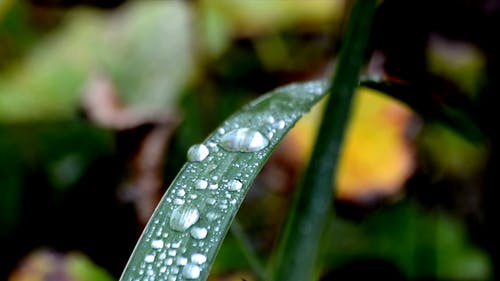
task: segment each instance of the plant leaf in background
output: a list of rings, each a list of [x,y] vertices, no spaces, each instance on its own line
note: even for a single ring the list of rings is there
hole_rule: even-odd
[[[22,261],[16,272],[13,272],[8,281],[34,281],[55,280],[80,281],[111,281],[114,279],[104,270],[96,265],[83,254],[76,252],[72,252],[65,254],[58,253],[47,249],[40,249],[32,252]]]
[[[211,135],[201,144],[193,145],[187,152],[189,162],[184,166],[170,187],[152,216],[137,245],[121,278],[124,281],[134,280],[145,277],[155,279],[205,280],[208,276],[211,265],[226,233],[253,180],[273,150],[287,132],[303,114],[307,112],[325,93],[327,84],[323,82],[310,82],[282,87],[256,100],[228,119]]]
[[[354,101],[351,121],[347,131],[344,148],[341,153],[338,176],[336,180],[336,195],[338,199],[360,203],[372,203],[376,200],[393,196],[397,194],[414,170],[415,163],[413,147],[407,133],[417,120],[411,110],[399,102],[380,93],[367,88],[359,88]],[[316,108],[312,113],[304,117],[291,132],[291,136],[298,141],[306,155],[310,154],[318,122],[320,117],[318,113],[320,108]]]
[[[80,105],[81,96],[87,80],[96,72],[110,77],[118,91],[118,95],[128,104],[140,111],[151,113],[160,110],[170,110],[176,106],[183,89],[196,75],[192,42],[190,35],[190,15],[187,5],[180,2],[148,2],[131,3],[116,11],[112,17],[107,18],[101,13],[91,10],[74,10],[65,27],[50,36],[25,58],[23,64],[13,67],[0,76],[0,122],[18,122],[65,119],[74,117]]]

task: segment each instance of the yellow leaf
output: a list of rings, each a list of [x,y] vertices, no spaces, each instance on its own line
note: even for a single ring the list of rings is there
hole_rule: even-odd
[[[341,153],[336,182],[336,196],[340,199],[362,203],[397,193],[414,170],[415,162],[413,148],[406,134],[409,124],[415,120],[414,115],[407,107],[393,99],[369,89],[361,88],[355,97],[351,119]],[[312,114],[304,118],[291,133],[297,139],[304,159],[309,157],[320,118],[320,108],[316,108]]]

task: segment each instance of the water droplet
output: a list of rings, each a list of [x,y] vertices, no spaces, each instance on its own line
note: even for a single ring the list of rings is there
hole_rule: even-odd
[[[190,147],[187,153],[187,157],[189,161],[202,161],[209,155],[209,151],[207,147],[205,145],[201,144],[197,144]]]
[[[218,215],[217,214],[213,212],[208,212],[206,216],[208,220],[212,221],[218,218]]]
[[[231,191],[240,191],[243,185],[242,182],[236,179],[232,179],[228,184],[228,189]]]
[[[269,131],[266,136],[267,136],[268,139],[272,139],[274,135],[274,132],[273,131]]]
[[[205,180],[201,179],[197,181],[195,186],[197,190],[198,189],[206,189],[208,186],[208,182]]]
[[[179,189],[176,193],[178,196],[183,197],[185,194],[186,193],[185,190],[181,189]]]
[[[162,266],[159,271],[161,272],[159,273],[165,273],[167,269],[166,266]]]
[[[184,266],[183,271],[182,273],[184,278],[189,279],[195,279],[199,278],[201,272],[201,268],[197,265],[193,264],[186,264],[188,265]]]
[[[209,185],[209,189],[214,190],[218,188],[218,184],[214,183],[216,184],[211,184]]]
[[[176,250],[169,250],[168,253],[168,255],[174,257],[172,256],[176,256],[177,252]]]
[[[155,256],[151,254],[150,255],[146,255],[144,259],[144,260],[146,263],[150,263],[154,261],[155,260]]]
[[[188,260],[186,257],[181,257],[183,256],[177,258],[177,265],[182,266],[186,265]]]
[[[220,128],[217,130],[219,134],[223,135],[225,133],[225,129],[221,127],[222,128]]]
[[[211,172],[217,168],[217,165],[212,163],[213,164],[209,164],[207,167],[207,172]]]
[[[185,205],[177,208],[173,210],[170,220],[170,227],[177,231],[183,231],[187,229],[198,221],[199,217],[199,212],[197,208],[190,206]]]
[[[285,128],[286,123],[285,122],[284,120],[280,120],[276,122],[273,125],[274,127],[278,129],[282,129]]]
[[[207,204],[212,205],[214,205],[216,203],[216,199],[212,197],[208,197],[210,198],[206,198],[206,200],[205,200]]]
[[[196,239],[200,240],[206,238],[208,232],[206,228],[198,227],[193,227],[191,230],[191,236]]]
[[[198,264],[200,264],[200,265],[206,262],[207,258],[205,255],[199,253],[195,253],[191,255],[191,262]]]
[[[267,118],[267,122],[272,124],[273,122],[274,124],[275,120],[273,116],[268,116]]]
[[[181,241],[176,242],[172,243],[171,247],[175,249],[179,248],[181,244]]]
[[[164,244],[163,240],[153,240],[151,244],[152,248],[157,249],[162,249],[164,245]]]
[[[225,149],[229,151],[246,152],[254,152],[259,151],[266,147],[269,143],[268,139],[258,131],[253,129],[247,128],[242,128],[233,130],[224,135],[221,139],[221,146]]]
[[[173,202],[175,205],[183,205],[185,202],[185,200],[180,198],[175,198]]]
[[[177,267],[172,267],[171,269],[171,273],[174,274],[174,275],[179,273],[179,268]]]

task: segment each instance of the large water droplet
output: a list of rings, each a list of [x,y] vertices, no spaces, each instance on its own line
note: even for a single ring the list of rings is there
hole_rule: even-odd
[[[239,128],[241,129],[236,129],[229,132],[222,137],[220,145],[225,149],[229,151],[246,152],[254,152],[259,151],[268,146],[269,140],[263,135],[258,131],[253,129],[247,128]]]
[[[198,209],[194,207],[190,206],[184,205],[173,210],[170,220],[170,227],[177,231],[183,231],[187,229],[198,221],[200,215]]]
[[[195,279],[199,278],[201,272],[201,268],[197,265],[193,264],[186,264],[188,265],[184,266],[183,271],[182,273],[184,278],[189,279]]]
[[[207,147],[205,145],[201,144],[197,144],[190,147],[187,153],[187,157],[189,161],[202,161],[209,155],[209,151]]]
[[[237,191],[241,190],[243,184],[242,183],[242,182],[236,179],[232,179],[228,184],[228,189],[231,191]]]
[[[206,228],[198,227],[193,227],[191,230],[191,236],[196,239],[200,239],[198,240],[204,239],[207,235],[208,232]]]

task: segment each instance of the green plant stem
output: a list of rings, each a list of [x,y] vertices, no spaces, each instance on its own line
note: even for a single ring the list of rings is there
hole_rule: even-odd
[[[264,269],[252,247],[250,240],[245,233],[237,219],[234,219],[231,225],[230,232],[234,237],[238,243],[248,262],[251,268],[254,273],[258,278],[258,280],[267,281],[268,279]]]
[[[368,39],[370,34],[372,18],[376,9],[376,0],[358,0],[354,5],[347,31],[340,53],[340,57],[330,90],[330,97],[324,115],[314,150],[302,184],[296,195],[278,251],[274,276],[274,280],[285,281],[299,281],[310,280],[314,274],[320,239],[332,200],[333,194],[333,180],[338,161],[345,129],[347,127],[351,104],[355,90],[358,84],[360,71],[364,61]]]

